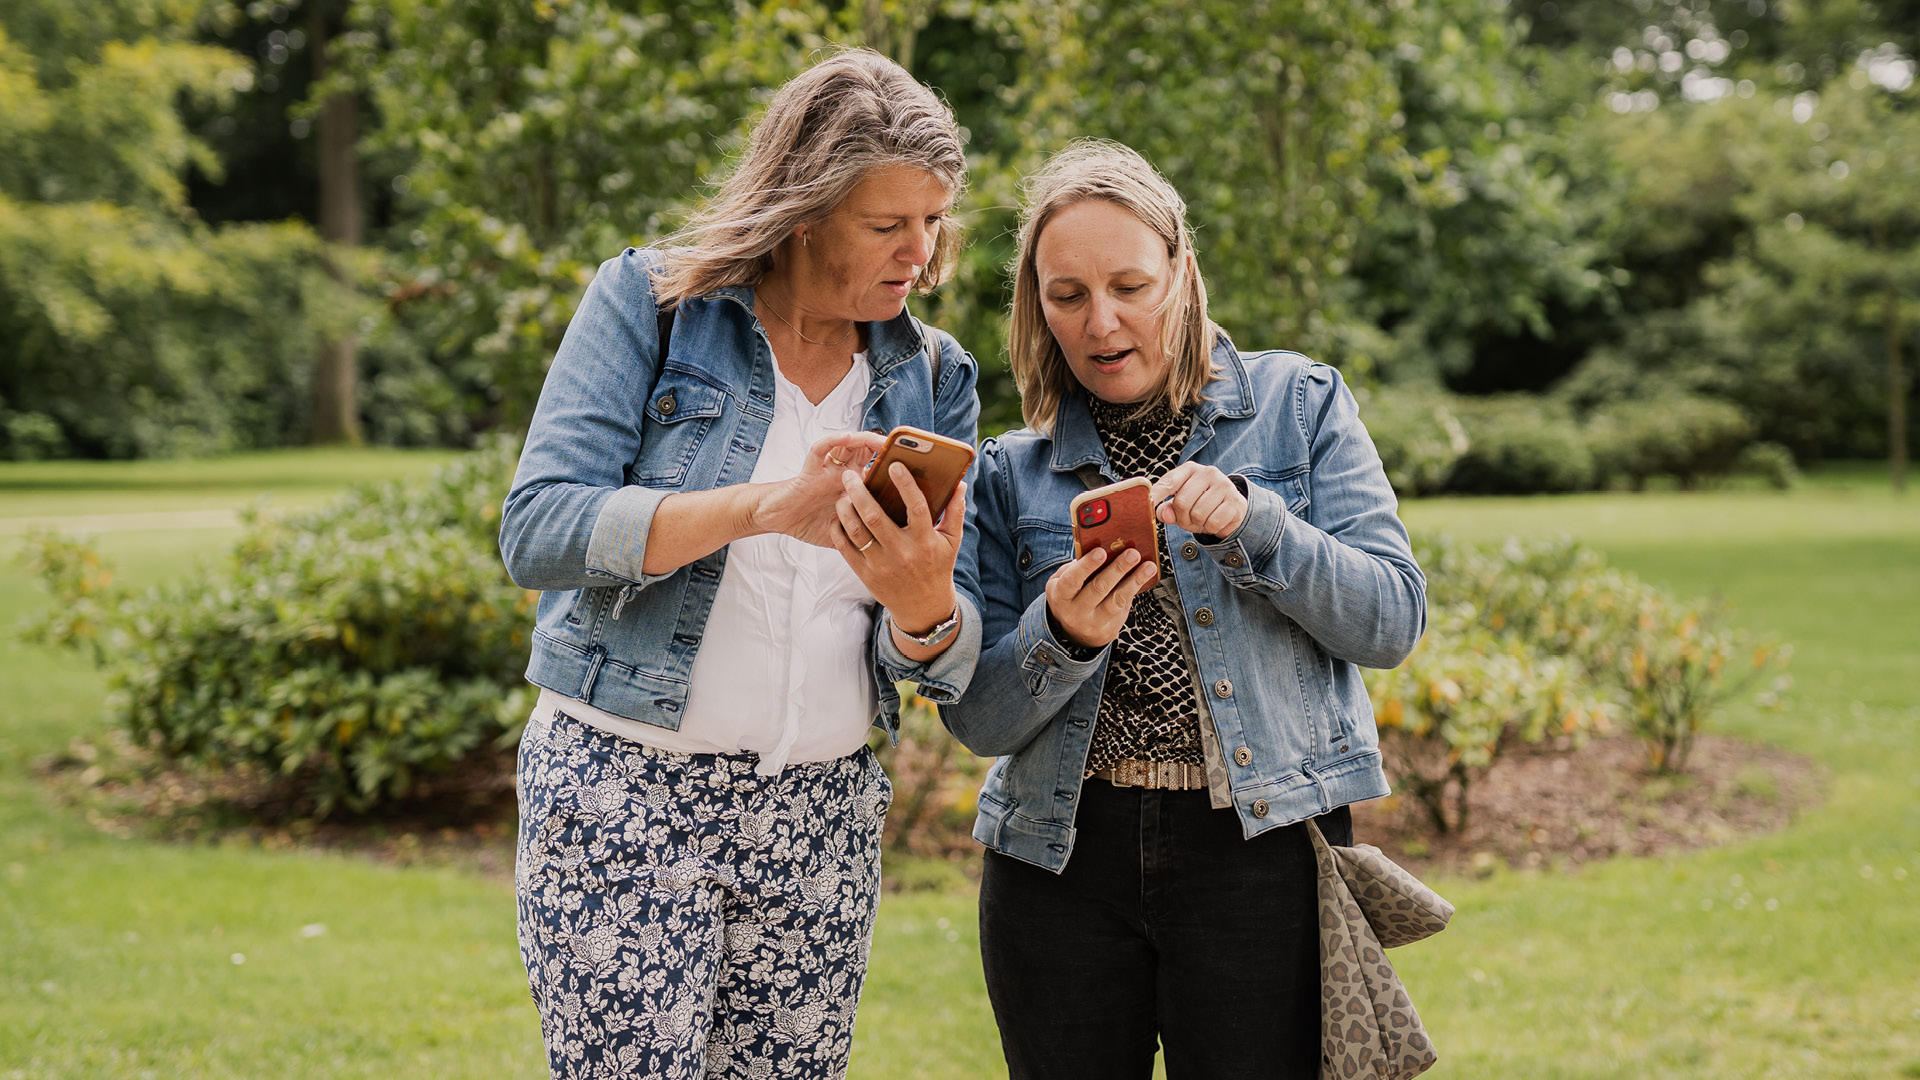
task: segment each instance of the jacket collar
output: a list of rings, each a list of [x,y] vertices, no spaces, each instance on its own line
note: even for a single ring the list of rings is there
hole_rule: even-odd
[[[1242,419],[1254,415],[1256,404],[1249,377],[1239,353],[1222,331],[1217,338],[1211,356],[1218,370],[1214,379],[1209,382],[1195,411],[1196,432],[1210,435],[1213,425],[1220,419]],[[1091,417],[1084,390],[1068,397],[1062,402],[1055,420],[1052,437],[1053,449],[1050,467],[1058,472],[1072,472],[1087,464],[1106,467],[1107,456]]]
[[[868,333],[867,361],[875,379],[885,375],[896,366],[919,355],[924,349],[923,339],[916,328],[911,313],[904,308],[900,314],[886,321],[867,323]],[[760,328],[755,309],[755,294],[752,286],[736,285],[723,287],[703,295],[702,301],[731,300],[756,327]]]

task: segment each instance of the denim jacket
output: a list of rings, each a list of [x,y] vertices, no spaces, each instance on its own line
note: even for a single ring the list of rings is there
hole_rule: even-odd
[[[653,253],[630,249],[603,264],[583,297],[548,373],[503,512],[499,545],[510,577],[522,587],[541,590],[527,678],[535,684],[635,721],[678,731],[687,702],[691,670],[728,556],[725,547],[667,575],[642,572],[653,513],[669,494],[748,482],[773,415],[775,364],[749,287],[728,287],[678,304],[666,357],[660,357],[657,312],[649,269],[658,262]],[[905,312],[888,322],[869,324],[868,362],[872,370],[864,426],[884,431],[904,422],[972,443],[978,414],[975,360],[946,334],[935,332],[943,353],[938,388],[917,326]],[[911,661],[893,645],[886,618],[876,619],[869,652],[880,705],[875,722],[896,739],[899,702],[895,681],[916,680],[930,701],[953,701],[966,686],[978,656],[981,621],[964,592],[955,643],[927,665]]]
[[[1222,337],[1212,356],[1221,373],[1208,386],[1180,460],[1208,463],[1235,477],[1250,504],[1243,525],[1226,537],[1197,536],[1165,525],[1174,578],[1162,585],[1183,612],[1206,742],[1218,748],[1223,790],[1247,837],[1351,803],[1388,794],[1371,706],[1358,666],[1393,668],[1411,652],[1425,626],[1425,586],[1378,455],[1338,371],[1290,352],[1240,354]],[[940,706],[944,723],[976,753],[998,756],[981,791],[974,836],[989,848],[1058,872],[1073,848],[1075,814],[1111,648],[1078,662],[1051,635],[1045,604],[1045,581],[1073,555],[1067,508],[1086,487],[1078,471],[1090,464],[1110,483],[1114,477],[1082,395],[1063,402],[1051,439],[1026,428],[985,445],[960,581],[983,613],[986,648],[962,699]]]

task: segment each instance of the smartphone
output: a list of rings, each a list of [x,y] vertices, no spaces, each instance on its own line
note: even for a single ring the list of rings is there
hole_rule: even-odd
[[[1075,559],[1096,547],[1106,548],[1110,560],[1129,548],[1139,549],[1143,560],[1155,567],[1152,583],[1157,583],[1159,574],[1159,536],[1150,499],[1150,481],[1144,477],[1137,477],[1081,493],[1073,501],[1070,508]]]
[[[936,521],[969,469],[975,455],[975,448],[963,442],[919,429],[902,425],[890,431],[883,446],[866,470],[864,482],[869,492],[897,525],[905,526],[909,518],[899,490],[890,476],[890,465],[897,461],[905,465],[925,498]]]

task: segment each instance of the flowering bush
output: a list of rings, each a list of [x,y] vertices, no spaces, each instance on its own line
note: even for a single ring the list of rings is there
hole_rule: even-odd
[[[1552,741],[1575,748],[1593,734],[1609,734],[1622,714],[1647,741],[1655,771],[1680,771],[1696,733],[1712,710],[1745,690],[1767,667],[1784,662],[1788,649],[1762,644],[1720,624],[1719,612],[1709,606],[1684,604],[1631,575],[1607,566],[1600,554],[1566,540],[1529,544],[1511,540],[1496,550],[1455,545],[1440,539],[1421,543],[1417,554],[1429,580],[1430,626],[1422,643],[1401,667],[1367,677],[1389,770],[1396,785],[1420,802],[1439,831],[1458,829],[1467,821],[1471,785],[1506,749]],[[1749,671],[1735,662],[1742,655],[1751,661]]]

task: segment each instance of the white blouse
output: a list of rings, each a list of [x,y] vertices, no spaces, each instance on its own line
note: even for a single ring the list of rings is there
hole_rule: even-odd
[[[536,710],[545,715],[558,708],[589,726],[659,749],[687,753],[757,753],[759,774],[776,776],[787,763],[831,760],[853,753],[865,743],[878,701],[867,650],[875,613],[874,598],[834,549],[811,546],[789,536],[768,534],[733,541],[692,669],[687,711],[678,732],[628,720],[543,688]],[[810,446],[822,437],[859,430],[871,380],[865,353],[857,353],[845,378],[816,405],[776,370],[774,414],[750,482],[775,482],[796,476]]]

